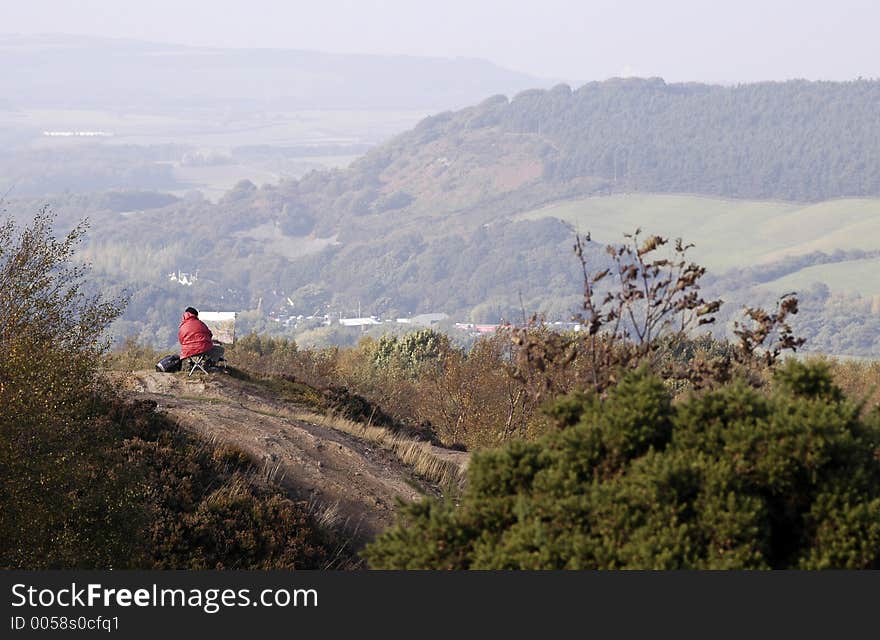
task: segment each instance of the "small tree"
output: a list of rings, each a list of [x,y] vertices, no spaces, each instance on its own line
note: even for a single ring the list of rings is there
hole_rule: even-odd
[[[55,238],[52,229],[54,216],[44,208],[34,218],[30,226],[20,231],[11,219],[0,224],[0,346],[11,349],[15,345],[27,346],[34,363],[51,352],[64,352],[66,362],[86,366],[85,374],[93,373],[101,354],[108,348],[108,341],[101,338],[109,323],[120,315],[125,302],[121,299],[106,300],[99,294],[90,294],[85,291],[83,280],[88,270],[87,265],[74,263],[74,254],[87,229],[87,222],[80,223],[61,240]]]
[[[448,337],[429,328],[425,328],[414,332],[407,333],[400,337],[385,334],[376,342],[373,358],[374,365],[379,368],[398,367],[402,369],[405,374],[411,377],[416,377],[424,367],[436,365],[443,356],[448,353],[451,347]]]
[[[0,225],[0,360],[0,508],[0,566],[27,567],[110,565],[124,555],[131,542],[124,538],[125,523],[136,510],[130,498],[136,488],[120,483],[118,474],[125,472],[120,460],[107,458],[105,444],[114,435],[93,422],[97,410],[95,390],[99,382],[96,374],[108,342],[102,336],[107,325],[121,312],[123,300],[109,300],[85,292],[83,279],[88,269],[73,262],[75,250],[87,227],[81,224],[59,241],[52,233],[53,216],[44,208],[24,230],[9,219]]]

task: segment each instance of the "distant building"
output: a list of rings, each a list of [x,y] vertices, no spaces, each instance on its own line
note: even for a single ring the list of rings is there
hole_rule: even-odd
[[[456,323],[454,328],[474,334],[485,334],[494,333],[497,329],[503,325],[497,324],[485,324],[463,323]]]
[[[381,321],[375,317],[358,317],[354,318],[339,318],[339,325],[351,327],[375,325],[381,324]]]
[[[198,279],[198,272],[194,273],[187,273],[179,270],[175,273],[168,274],[169,280],[185,286],[192,286]]]
[[[485,334],[492,333],[496,332],[501,325],[499,324],[476,324],[472,326],[476,332],[481,334]]]

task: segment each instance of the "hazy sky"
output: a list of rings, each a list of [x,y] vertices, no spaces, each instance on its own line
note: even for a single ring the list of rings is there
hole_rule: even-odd
[[[657,75],[672,81],[689,80],[731,82],[792,78],[829,79],[880,77],[880,0],[742,0],[721,2],[704,0],[313,0],[0,0],[0,33],[72,33],[222,47],[276,47],[351,53],[371,53],[486,58],[503,66],[576,84],[617,75]]]

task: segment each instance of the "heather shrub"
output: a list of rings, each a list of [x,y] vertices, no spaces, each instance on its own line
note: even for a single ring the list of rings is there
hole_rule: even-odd
[[[345,547],[345,542],[317,527],[306,505],[289,499],[278,489],[259,481],[259,469],[251,459],[239,450],[223,445],[209,444],[179,429],[162,415],[155,413],[153,402],[127,403],[115,401],[105,407],[105,420],[124,427],[126,437],[122,445],[129,468],[136,469],[146,516],[139,529],[131,530],[138,540],[142,557],[135,565],[140,568],[171,569],[321,569],[333,566],[332,562],[351,563],[351,550],[346,550],[334,559],[331,551]]]

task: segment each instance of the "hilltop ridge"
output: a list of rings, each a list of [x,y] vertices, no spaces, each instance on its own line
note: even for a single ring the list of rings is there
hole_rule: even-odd
[[[513,91],[547,83],[538,78],[478,59],[377,55],[336,54],[290,48],[216,48],[103,37],[54,34],[28,36],[0,34],[0,50],[6,71],[0,79],[0,94],[14,106],[53,108],[115,108],[136,106],[141,109],[227,106],[234,109],[436,108],[469,104],[488,92]]]

